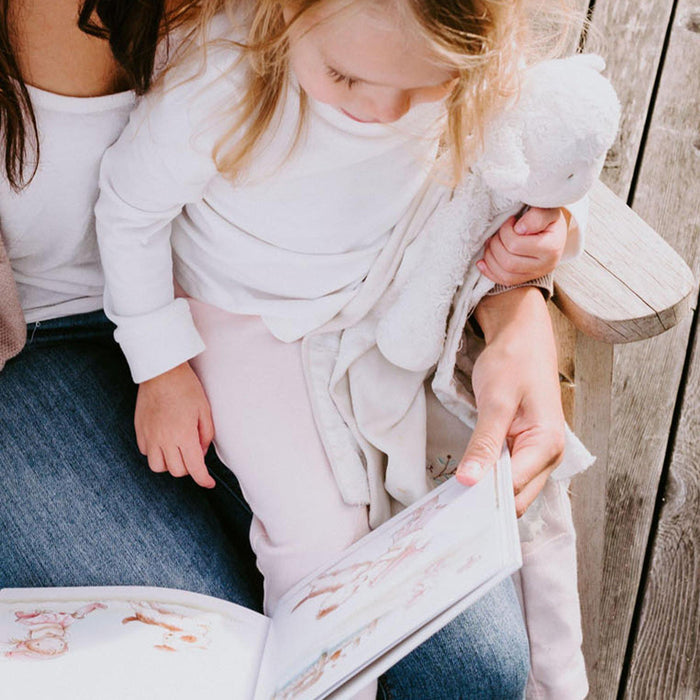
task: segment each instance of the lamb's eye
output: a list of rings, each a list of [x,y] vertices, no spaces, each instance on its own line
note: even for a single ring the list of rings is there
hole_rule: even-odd
[[[574,177],[574,173],[572,173],[566,178],[569,180],[573,178]]]

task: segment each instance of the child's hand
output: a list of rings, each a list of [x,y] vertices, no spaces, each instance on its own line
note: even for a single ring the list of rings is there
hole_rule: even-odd
[[[204,457],[214,435],[214,428],[209,404],[201,384],[188,363],[184,363],[139,385],[135,414],[135,427],[139,451],[148,457],[149,466],[153,472],[169,471],[174,477],[181,477],[189,473],[198,485],[211,489],[216,484],[205,466]]]
[[[561,258],[567,240],[568,224],[562,208],[551,209],[531,208],[516,221],[516,217],[510,217],[487,242],[483,259],[477,262],[477,266],[484,275],[496,283],[508,286],[518,285],[548,274],[553,271]]]

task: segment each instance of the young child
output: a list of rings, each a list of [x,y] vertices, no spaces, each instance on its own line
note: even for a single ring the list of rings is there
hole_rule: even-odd
[[[478,148],[479,134],[512,80],[526,28],[519,2],[432,3],[422,0],[305,0],[298,2],[261,1],[218,15],[222,2],[203,2],[200,37],[140,105],[120,139],[104,158],[97,214],[99,240],[107,284],[105,305],[139,388],[135,419],[138,444],[153,471],[192,476],[202,487],[214,486],[201,458],[213,438],[220,458],[235,472],[254,514],[250,537],[265,579],[265,608],[270,613],[281,595],[300,578],[368,531],[366,508],[342,501],[316,429],[302,370],[299,339],[328,321],[354,296],[398,221],[430,177],[450,177],[452,173],[432,173],[440,141],[451,155],[454,173],[462,172]],[[482,270],[498,281],[514,284],[552,271],[567,242],[567,224],[562,210],[529,210],[515,226],[509,220],[489,243]]]

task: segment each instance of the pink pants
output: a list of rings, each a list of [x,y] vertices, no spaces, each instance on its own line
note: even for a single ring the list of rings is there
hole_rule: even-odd
[[[367,508],[363,506],[349,506],[342,500],[314,422],[302,367],[300,342],[286,343],[275,338],[258,317],[233,314],[189,298],[193,317],[207,349],[191,361],[210,402],[215,428],[214,443],[219,457],[236,475],[254,516],[250,532],[251,544],[264,579],[266,613],[271,613],[280,597],[296,582],[368,532]]]

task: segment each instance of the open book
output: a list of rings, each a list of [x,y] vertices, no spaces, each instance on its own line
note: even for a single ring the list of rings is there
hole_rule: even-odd
[[[140,587],[9,589],[0,590],[0,685],[3,697],[84,700],[191,700],[199,697],[208,700],[283,700],[347,696],[360,689],[448,622],[521,564],[509,461],[506,455],[476,486],[466,488],[452,478],[339,555],[335,561],[301,581],[282,598],[272,618],[215,598],[176,590]]]

